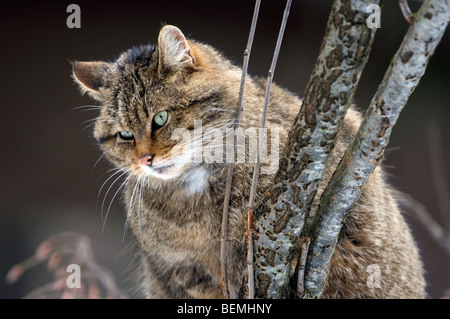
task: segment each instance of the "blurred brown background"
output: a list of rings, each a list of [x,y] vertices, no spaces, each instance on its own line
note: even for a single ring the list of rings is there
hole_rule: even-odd
[[[96,260],[114,272],[119,284],[127,288],[132,252],[126,247],[130,237],[124,234],[125,218],[119,198],[114,201],[103,231],[100,208],[104,193],[97,195],[102,184],[109,176],[106,172],[110,166],[102,160],[93,168],[101,154],[85,121],[95,117],[97,112],[81,112],[74,107],[93,104],[87,96],[81,97],[70,76],[71,68],[69,61],[111,59],[132,46],[155,41],[162,22],[177,25],[189,37],[211,44],[220,50],[237,64],[241,64],[253,12],[254,1],[196,0],[134,1],[40,1],[0,4],[1,73],[0,84],[0,126],[2,142],[0,148],[0,298],[20,298],[33,289],[50,281],[51,277],[43,266],[28,273],[14,285],[6,285],[3,278],[10,267],[32,255],[38,244],[52,235],[65,231],[75,231],[89,236],[93,242]],[[445,182],[450,182],[450,41],[448,29],[418,87],[411,97],[394,130],[385,162],[392,184],[421,202],[439,223],[444,223],[443,214],[450,215],[449,207],[439,210],[437,193],[432,171],[435,165],[430,157],[427,126],[430,122],[439,132],[445,169]],[[297,0],[293,3],[275,75],[276,82],[302,95],[314,65],[323,36],[332,1]],[[363,110],[368,105],[408,27],[395,1],[385,1],[382,13],[381,28],[377,32],[370,59],[361,80],[355,101]],[[263,0],[249,68],[250,73],[265,76],[270,63],[284,7],[285,1]],[[430,297],[439,299],[450,287],[450,260],[411,214],[407,216],[423,256]],[[81,29],[70,29],[66,27],[67,7],[71,2],[81,6]],[[109,204],[112,193],[105,202]]]

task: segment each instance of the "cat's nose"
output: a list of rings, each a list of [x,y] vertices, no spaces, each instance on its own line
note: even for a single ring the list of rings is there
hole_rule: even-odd
[[[146,155],[141,156],[139,160],[140,163],[144,165],[149,166],[152,164],[152,160],[154,156],[154,154],[152,155],[148,154],[144,154]]]

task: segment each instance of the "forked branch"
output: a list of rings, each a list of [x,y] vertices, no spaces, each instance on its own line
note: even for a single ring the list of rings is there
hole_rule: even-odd
[[[346,152],[331,179],[321,198],[317,214],[309,233],[311,243],[306,266],[305,287],[311,297],[320,297],[325,283],[327,269],[336,244],[339,233],[345,217],[359,197],[361,191],[372,172],[382,159],[383,154],[389,140],[392,129],[409,97],[416,87],[450,20],[450,6],[448,0],[425,0],[417,14],[415,23],[411,25],[399,49],[395,55],[375,95],[372,100],[364,119],[352,144]]]
[[[351,103],[363,69],[367,61],[375,31],[368,28],[365,22],[369,15],[367,11],[369,4],[379,4],[379,1],[367,0],[335,0],[328,22],[326,34],[320,50],[319,56],[305,92],[302,107],[295,119],[287,141],[273,185],[268,197],[257,209],[255,228],[259,235],[255,245],[255,261],[256,295],[260,298],[289,298],[290,265],[303,228],[305,213],[309,211],[320,181],[323,176],[328,159],[335,144],[337,134],[344,116]]]

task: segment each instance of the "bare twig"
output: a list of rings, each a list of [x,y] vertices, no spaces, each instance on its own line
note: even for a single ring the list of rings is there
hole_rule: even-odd
[[[342,120],[351,103],[363,69],[367,61],[376,29],[369,29],[364,22],[368,19],[367,7],[371,4],[379,4],[379,1],[368,0],[348,1],[335,0],[329,18],[325,37],[313,72],[306,89],[301,110],[295,119],[287,140],[285,149],[269,195],[257,209],[259,214],[255,224],[255,229],[258,235],[255,245],[255,274],[259,298],[287,298],[289,293],[290,266],[303,229],[305,214],[309,211],[320,181],[323,176],[328,159],[333,149]]]
[[[247,209],[247,221],[248,225],[247,230],[247,255],[246,260],[247,264],[248,292],[248,299],[254,299],[255,295],[254,277],[253,262],[253,225],[254,224],[253,219],[253,213],[250,205]]]
[[[247,212],[248,212],[248,249],[247,254],[248,276],[248,298],[253,300],[255,295],[254,280],[253,257],[253,234],[254,230],[253,221],[253,209],[256,193],[256,189],[258,181],[260,165],[260,158],[263,145],[265,139],[263,135],[265,131],[268,106],[273,78],[285,29],[289,15],[292,0],[287,0],[274,52],[270,68],[268,72],[264,104],[261,122],[260,132],[256,162],[254,168]]]
[[[436,199],[444,228],[450,231],[450,193],[446,178],[446,172],[443,157],[441,137],[439,132],[439,128],[435,120],[429,120],[426,127],[428,141],[432,181],[436,195]]]
[[[399,0],[399,5],[401,9],[402,13],[406,20],[409,24],[413,24],[415,20],[414,15],[411,11],[408,4],[407,0]]]
[[[354,140],[338,166],[322,196],[316,217],[309,232],[311,239],[311,244],[308,256],[305,278],[305,287],[312,297],[320,297],[325,283],[328,266],[336,244],[339,233],[345,217],[359,197],[361,191],[370,175],[381,160],[392,130],[402,109],[424,73],[429,60],[441,39],[450,19],[450,8],[447,0],[428,0],[423,3],[417,15],[417,20],[409,29],[370,105],[364,119]]]
[[[413,214],[415,217],[424,227],[433,238],[441,247],[450,258],[450,237],[443,227],[438,224],[432,217],[430,214],[422,204],[409,195],[401,194],[397,199],[400,204],[409,212]]]
[[[225,194],[223,209],[221,235],[221,274],[222,288],[225,298],[229,299],[230,297],[228,286],[227,273],[227,266],[226,262],[227,256],[228,224],[229,212],[229,204],[230,200],[235,156],[237,147],[238,133],[243,105],[243,98],[244,94],[246,77],[247,73],[250,55],[256,27],[258,16],[261,0],[256,0],[252,20],[250,31],[246,48],[243,55],[243,65],[239,95],[239,102],[234,129],[233,147],[231,156],[232,162],[228,167],[227,174]]]

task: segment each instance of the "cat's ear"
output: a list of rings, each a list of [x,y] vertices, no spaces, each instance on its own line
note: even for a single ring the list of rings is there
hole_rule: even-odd
[[[105,79],[107,74],[111,67],[109,63],[98,61],[93,62],[72,62],[73,73],[73,77],[78,84],[83,93],[86,92],[95,99],[99,99],[99,89],[105,85]]]
[[[188,69],[194,65],[194,56],[190,47],[186,39],[181,30],[174,26],[166,25],[161,30],[158,37],[159,69],[160,73],[168,70],[175,71]]]

